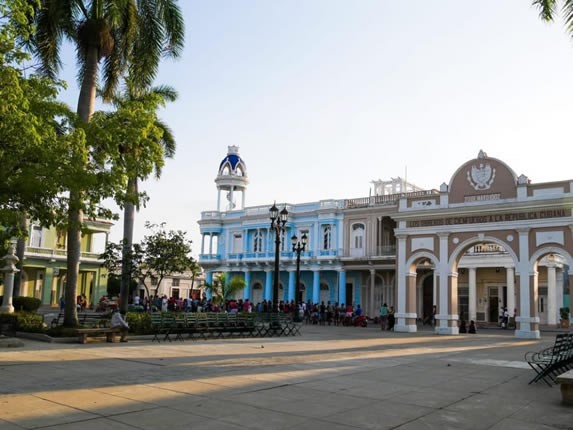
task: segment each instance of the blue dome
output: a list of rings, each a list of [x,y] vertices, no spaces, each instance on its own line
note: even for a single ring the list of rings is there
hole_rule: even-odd
[[[235,170],[238,164],[242,162],[244,166],[244,162],[242,161],[240,156],[235,154],[229,154],[224,158],[220,164],[219,171],[223,167],[225,163],[229,163],[232,170]]]
[[[246,176],[246,165],[244,161],[239,154],[239,147],[234,145],[228,146],[228,152],[225,158],[221,162],[219,168],[219,175],[229,175]]]

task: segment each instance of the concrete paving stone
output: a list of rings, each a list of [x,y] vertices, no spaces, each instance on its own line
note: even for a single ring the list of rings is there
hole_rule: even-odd
[[[340,393],[357,397],[382,401],[393,398],[404,392],[407,392],[416,388],[394,383],[389,383],[385,381],[379,381],[379,382],[350,387],[340,390]]]
[[[467,407],[462,409],[454,408],[447,408],[438,410],[419,419],[412,422],[412,429],[423,428],[437,428],[464,430],[474,430],[501,428],[503,422],[513,422],[513,414],[504,414],[494,407],[491,407],[485,414],[483,410]],[[466,400],[457,404],[471,404],[471,399]],[[522,421],[520,416],[518,421]],[[516,429],[522,427],[516,426]]]
[[[573,428],[573,426],[561,426],[557,427],[553,426],[549,426],[542,424],[534,422],[526,421],[517,417],[515,418],[510,418],[504,419],[500,421],[489,429],[492,430],[550,430],[561,429],[561,430]]]
[[[245,429],[266,430],[270,429],[277,430],[289,429],[294,428],[298,428],[299,423],[307,421],[307,418],[287,413],[277,412],[276,410],[258,409],[254,415],[250,410],[243,411],[239,411],[231,415],[227,415],[218,419],[218,421],[239,425]]]
[[[186,430],[191,428],[195,428],[195,425],[208,419],[185,411],[171,409],[167,407],[157,407],[157,408],[111,416],[111,418],[115,421],[143,430],[153,430],[164,429],[167,427],[171,430]],[[168,417],[168,422],[165,418]]]
[[[559,387],[553,387],[554,390],[548,398],[541,397],[536,400],[525,405],[521,402],[519,410],[512,418],[542,425],[550,425],[556,428],[573,430],[573,406],[565,406],[561,404],[561,397],[559,393]]]
[[[194,430],[244,430],[246,426],[242,425],[237,425],[232,423],[219,420],[209,419],[210,420],[201,421],[197,423],[193,424],[193,426],[187,428]]]
[[[270,408],[276,411],[280,411],[289,414],[313,418],[325,418],[335,414],[361,408],[368,405],[375,408],[380,401],[338,394],[325,394],[325,395],[299,400],[293,400],[286,402],[278,402]]]
[[[134,430],[134,427],[130,425],[122,423],[112,418],[104,418],[100,417],[100,418],[93,419],[85,421],[70,423],[55,425],[54,426],[50,425],[45,427],[41,426],[42,430]]]
[[[262,391],[236,394],[228,396],[223,394],[219,399],[226,402],[241,404],[259,408],[270,408],[278,402],[286,402],[294,400],[294,399],[282,396],[283,395],[273,391],[272,393],[267,390]]]
[[[122,413],[137,411],[155,407],[155,405],[116,396],[94,390],[76,389],[78,390],[52,391],[37,392],[35,395],[40,398],[52,402],[60,404],[64,404],[76,409],[105,416]]]
[[[14,425],[17,425],[23,428],[34,428],[42,426],[47,426],[56,425],[95,418],[97,415],[84,411],[78,410],[70,406],[52,402],[30,395],[16,395],[12,396],[2,396],[0,399],[0,409],[2,412],[2,419]]]
[[[177,392],[150,386],[132,385],[119,385],[115,386],[97,388],[96,391],[123,398],[139,402],[143,402],[161,406],[168,405],[177,400],[183,399],[186,401],[197,401],[202,400],[201,396]]]
[[[390,399],[392,402],[396,402],[407,405],[420,406],[437,409],[449,406],[458,401],[460,396],[458,392],[452,392],[448,390],[443,390],[437,391],[436,389],[426,388],[414,388],[410,390],[403,390],[393,395]]]
[[[363,407],[352,409],[333,414],[323,420],[356,427],[363,429],[387,429],[394,428],[432,412],[432,408],[418,407],[414,407],[390,401],[380,402],[375,405],[371,404],[364,405]]]
[[[225,399],[209,398],[204,399],[189,401],[185,399],[176,400],[169,405],[169,409],[179,410],[210,419],[220,419],[229,416],[233,416],[239,414],[249,414],[253,417],[256,417],[259,412],[264,409],[239,402],[234,402],[232,403]]]
[[[17,425],[9,422],[2,419],[0,419],[0,430],[22,430],[23,427]]]

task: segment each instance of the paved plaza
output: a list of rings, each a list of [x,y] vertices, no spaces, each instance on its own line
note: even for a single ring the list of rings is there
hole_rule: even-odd
[[[527,385],[534,373],[523,360],[524,352],[551,345],[555,333],[544,333],[542,340],[517,340],[510,333],[499,330],[482,331],[476,335],[438,336],[429,331],[410,334],[382,332],[374,326],[366,328],[304,326],[302,336],[151,343],[150,338],[131,338],[128,344],[96,342],[85,345],[47,343],[24,339],[21,347],[9,347],[6,341],[0,351],[0,430],[33,429],[194,429],[258,429],[337,430],[368,429],[573,429],[573,408],[562,406],[559,387],[543,384]]]

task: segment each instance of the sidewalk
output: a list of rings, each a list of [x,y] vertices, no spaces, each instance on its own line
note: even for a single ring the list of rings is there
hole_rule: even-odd
[[[540,340],[520,340],[513,338],[511,331],[489,330],[476,335],[438,336],[429,331],[412,334],[382,332],[377,328],[305,326],[301,337],[233,339],[153,344],[147,339],[130,338],[130,343],[52,344],[20,339],[22,347],[0,348],[0,430],[31,429],[213,429],[332,429],[552,429],[573,428],[573,408],[561,406],[559,387],[542,384],[527,385],[534,373],[523,360],[525,351],[538,350],[553,343],[554,335],[549,333]]]

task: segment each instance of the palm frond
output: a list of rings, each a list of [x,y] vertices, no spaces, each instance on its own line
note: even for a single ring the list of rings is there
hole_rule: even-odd
[[[534,0],[532,5],[537,7],[539,11],[539,15],[542,20],[547,21],[553,21],[555,14],[556,0]]]
[[[562,11],[561,11],[564,21],[565,27],[570,35],[573,36],[573,0],[563,0]]]

